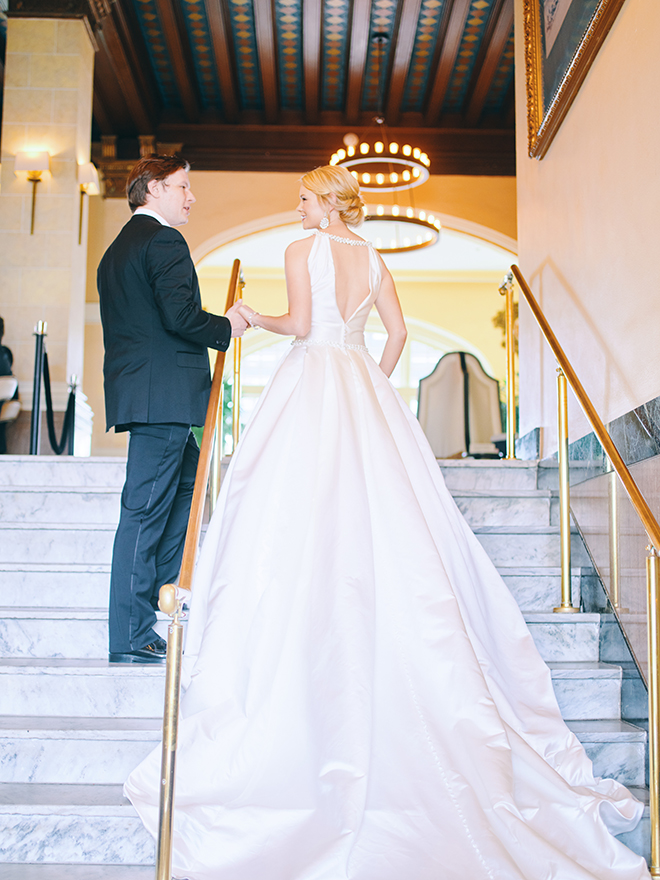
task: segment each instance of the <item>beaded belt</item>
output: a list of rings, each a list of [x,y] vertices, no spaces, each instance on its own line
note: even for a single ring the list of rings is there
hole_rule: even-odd
[[[334,341],[315,340],[295,339],[291,344],[294,346],[329,346],[341,349],[347,349],[361,351],[369,353],[365,345],[345,343]]]

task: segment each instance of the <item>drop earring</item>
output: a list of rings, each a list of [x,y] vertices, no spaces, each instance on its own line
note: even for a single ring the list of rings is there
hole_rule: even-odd
[[[320,229],[325,229],[329,226],[329,222],[330,222],[326,212],[321,220],[319,224]]]

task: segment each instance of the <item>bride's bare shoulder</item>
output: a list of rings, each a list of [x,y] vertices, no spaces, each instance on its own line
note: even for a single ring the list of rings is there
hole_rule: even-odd
[[[293,242],[286,248],[285,255],[285,260],[288,261],[306,260],[310,253],[315,239],[314,235]]]

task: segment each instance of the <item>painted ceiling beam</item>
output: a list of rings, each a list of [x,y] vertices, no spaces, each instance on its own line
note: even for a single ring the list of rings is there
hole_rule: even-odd
[[[278,85],[273,14],[272,6],[270,0],[256,0],[253,6],[258,57],[264,106],[264,113],[267,123],[273,123],[277,121],[279,114]]]
[[[502,0],[493,11],[493,17],[494,25],[484,41],[486,46],[483,60],[477,66],[478,73],[465,116],[466,124],[471,127],[479,123],[493,80],[513,28],[514,10],[512,0]]]
[[[236,98],[237,91],[231,58],[227,27],[220,0],[204,0],[215,64],[219,82],[224,117],[229,122],[234,122],[238,117],[238,108]]]
[[[158,141],[183,143],[182,153],[192,162],[193,170],[251,170],[290,171],[300,174],[318,165],[327,163],[329,150],[340,142],[346,129],[343,125],[326,126],[322,125],[216,125],[212,124],[190,125],[162,124],[157,131]],[[387,130],[392,140],[418,144],[429,154],[432,174],[482,174],[515,175],[515,136],[513,130],[477,129],[402,128],[392,127]],[[353,129],[362,139],[373,135],[373,127],[357,126]]]
[[[322,18],[322,0],[303,0],[302,18],[303,34],[303,61],[304,81],[305,115],[306,121],[310,124],[316,123],[318,119],[319,108]]]
[[[425,117],[426,124],[432,126],[437,124],[440,117],[451,77],[454,70],[461,42],[471,5],[471,0],[455,0],[449,7],[448,18],[441,50]]]
[[[421,0],[404,0],[396,36],[393,64],[390,79],[389,87],[386,91],[387,95],[387,102],[385,115],[388,125],[396,125],[399,121],[404,92],[416,36],[416,29],[419,18],[421,6]]]
[[[354,0],[353,4],[350,31],[350,41],[348,71],[348,80],[346,104],[346,118],[347,124],[352,125],[356,124],[360,117],[360,109],[369,43],[369,33],[371,13],[371,0]]]
[[[162,22],[164,35],[175,80],[185,116],[188,122],[198,122],[201,116],[200,104],[194,84],[196,79],[193,65],[190,61],[190,54],[188,42],[184,40],[186,33],[185,26],[180,16],[178,8],[173,0],[156,0],[156,5]]]

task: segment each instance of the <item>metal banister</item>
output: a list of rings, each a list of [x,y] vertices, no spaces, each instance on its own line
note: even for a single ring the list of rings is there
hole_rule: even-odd
[[[660,551],[660,526],[610,436],[604,424],[576,374],[518,266],[514,265],[510,268],[545,338],[606,454],[623,485],[654,547]]]
[[[569,383],[595,434],[602,446],[613,470],[620,480],[649,538],[648,555],[646,561],[647,604],[649,738],[649,790],[651,857],[649,868],[652,878],[660,878],[660,558],[660,526],[591,401],[519,268],[515,264],[510,268],[519,285],[522,293],[559,365],[560,378]],[[564,478],[560,477],[560,499],[568,517],[567,429],[563,438],[566,448],[563,452]],[[613,601],[615,610],[619,613],[619,585],[617,572],[616,591]],[[564,603],[564,580],[571,575],[562,570],[562,606]],[[618,514],[610,508],[610,515],[615,519]],[[562,466],[561,436],[559,458]]]
[[[177,598],[177,587],[167,583],[159,589],[159,609],[173,618],[168,628],[167,657],[159,806],[159,831],[156,861],[156,880],[171,880],[172,834],[176,750],[177,746],[180,684],[183,632],[181,621],[182,600]],[[200,535],[214,442],[221,442],[221,435],[216,429],[221,405],[225,352],[217,351],[208,407],[205,422],[179,578],[178,587],[187,591],[191,588]],[[240,281],[240,260],[234,260],[228,291],[225,312],[235,303]]]

